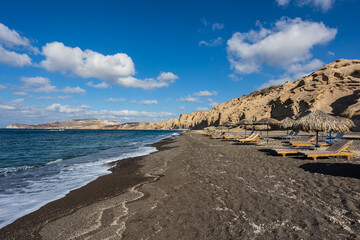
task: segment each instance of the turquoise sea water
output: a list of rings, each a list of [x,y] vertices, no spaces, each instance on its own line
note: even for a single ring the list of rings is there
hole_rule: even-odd
[[[116,160],[148,154],[157,150],[147,145],[179,133],[171,131],[112,130],[67,130],[63,131],[51,130],[34,130],[0,129],[0,228],[10,223],[20,217],[34,211],[49,202],[65,196],[69,191],[80,187],[102,175],[109,173],[110,163]]]

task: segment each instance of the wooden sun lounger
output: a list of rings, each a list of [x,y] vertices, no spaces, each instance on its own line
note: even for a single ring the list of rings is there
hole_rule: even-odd
[[[242,137],[239,132],[238,134],[237,132],[237,134],[233,136],[229,135],[227,135],[223,138],[229,140],[235,139],[238,139]]]
[[[219,133],[215,135],[213,135],[210,137],[213,139],[219,139],[224,138],[225,132],[221,132],[223,133]]]
[[[345,156],[349,161],[351,156],[356,155],[356,153],[349,150],[349,147],[353,141],[354,140],[339,140],[339,141],[331,146],[324,150],[303,151],[298,151],[299,154],[302,154],[306,156],[306,157],[313,158],[314,161],[316,161],[318,157],[324,157],[341,156]]]
[[[250,142],[259,142],[260,140],[259,134],[257,133],[255,134],[254,134],[244,139],[239,139],[237,140],[241,143]]]
[[[291,146],[296,148],[303,147],[315,147],[316,143],[317,142],[300,142],[299,140],[299,142],[292,144],[291,145]],[[329,146],[329,144],[325,142],[318,142],[318,146],[317,147],[319,147]]]
[[[289,154],[298,154],[298,151],[304,150],[308,150],[306,149],[298,149],[285,148],[281,149],[270,149],[276,153],[276,154],[281,155],[284,157]]]
[[[299,144],[306,142],[314,142],[316,139],[316,137],[317,136],[313,135],[308,137],[304,140],[300,141],[291,141],[289,142],[291,145],[301,143]]]

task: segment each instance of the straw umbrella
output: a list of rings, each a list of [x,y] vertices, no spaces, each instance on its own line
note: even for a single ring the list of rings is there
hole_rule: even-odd
[[[243,119],[237,123],[239,124],[237,125],[241,125],[245,126],[245,136],[246,134],[246,125],[253,125],[253,121],[247,119]]]
[[[296,121],[288,117],[285,118],[285,119],[281,121],[281,127],[287,130],[287,136],[288,134],[288,129],[292,127],[295,122]]]
[[[271,118],[264,118],[256,122],[255,123],[255,124],[260,125],[267,125],[267,138],[269,137],[268,132],[269,134],[269,128],[268,128],[269,126],[280,125],[281,123],[281,122],[275,119]]]
[[[294,125],[294,129],[296,130],[300,130],[308,132],[313,131],[317,132],[316,133],[316,148],[318,145],[318,133],[321,132],[335,131],[336,132],[350,132],[348,125],[345,124],[340,118],[333,116],[330,115],[318,110],[315,111],[310,113],[296,121]]]
[[[229,128],[234,126],[236,125],[232,122],[228,121],[224,123],[221,125],[228,128],[228,135],[229,133]]]

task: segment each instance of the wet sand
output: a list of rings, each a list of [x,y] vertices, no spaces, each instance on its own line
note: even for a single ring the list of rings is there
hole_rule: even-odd
[[[267,146],[238,145],[228,141],[212,140],[196,131],[192,131],[156,144],[160,151],[147,156],[119,161],[112,174],[103,176],[83,187],[73,191],[63,198],[48,204],[37,211],[20,219],[0,230],[0,239],[196,239],[359,239],[360,233],[360,163],[359,154],[348,161],[344,158],[323,158],[316,162],[297,156],[273,156],[267,149],[283,144],[277,140],[270,141]],[[350,148],[359,151],[359,144],[357,139],[355,144]]]

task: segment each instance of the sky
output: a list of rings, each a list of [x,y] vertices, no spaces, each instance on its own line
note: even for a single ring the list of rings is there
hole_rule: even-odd
[[[360,0],[298,0],[208,1],[154,1],[138,0],[126,1],[104,0],[70,1],[2,0],[0,10],[0,128],[15,123],[33,124],[74,119],[99,118],[118,122],[165,121],[193,111],[208,110],[219,104],[263,88],[296,80],[337,59],[360,59],[360,37],[358,12]]]

